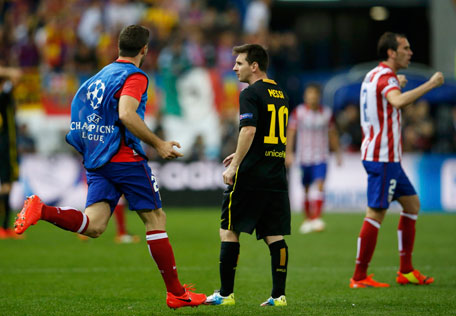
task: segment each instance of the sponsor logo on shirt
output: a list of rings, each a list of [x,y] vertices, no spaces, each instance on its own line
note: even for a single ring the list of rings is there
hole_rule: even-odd
[[[245,113],[240,115],[240,120],[247,119],[252,119],[253,117],[253,113]]]
[[[286,154],[285,151],[277,151],[274,150],[270,151],[265,151],[265,156],[268,157],[285,158]]]

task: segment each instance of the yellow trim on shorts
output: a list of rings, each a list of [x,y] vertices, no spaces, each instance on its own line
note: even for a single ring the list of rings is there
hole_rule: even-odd
[[[237,178],[239,167],[238,167],[236,171],[235,178],[236,179],[233,185],[233,188],[231,193],[230,193],[228,209],[228,230],[232,230],[231,217],[231,212],[232,196],[234,192],[236,186]]]

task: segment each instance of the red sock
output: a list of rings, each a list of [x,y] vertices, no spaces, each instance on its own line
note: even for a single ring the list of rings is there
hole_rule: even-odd
[[[149,250],[152,257],[155,261],[166,285],[167,291],[173,294],[178,296],[182,295],[185,291],[178,278],[174,255],[166,232],[159,230],[154,230],[146,232],[146,237]]]
[[[322,209],[324,202],[324,192],[319,191],[315,193],[315,199],[313,202],[313,219],[315,219],[321,217]]]
[[[400,256],[400,273],[408,273],[414,270],[412,263],[412,255],[414,243],[415,235],[415,225],[418,215],[410,214],[402,212],[400,218],[398,226],[398,245]]]
[[[378,232],[380,227],[380,223],[370,218],[365,217],[358,239],[356,264],[355,269],[353,276],[353,279],[357,281],[367,278],[367,269],[373,255],[375,248],[377,240]]]
[[[127,234],[126,230],[125,211],[125,205],[121,203],[119,203],[115,208],[114,213],[116,220],[117,234],[118,236]]]
[[[89,219],[86,214],[76,209],[68,207],[56,207],[44,205],[43,206],[41,219],[45,220],[63,229],[82,234],[86,231],[89,223]]]
[[[307,219],[311,219],[312,215],[311,213],[310,202],[308,198],[306,197],[304,201],[304,209],[305,215]]]

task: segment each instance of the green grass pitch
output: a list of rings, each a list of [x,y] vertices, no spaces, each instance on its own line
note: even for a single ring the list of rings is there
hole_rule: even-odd
[[[130,212],[127,217],[129,230],[141,236],[142,241],[137,244],[114,244],[114,223],[110,223],[108,230],[99,239],[82,242],[72,233],[63,231],[46,222],[41,222],[27,231],[25,240],[0,240],[0,315],[90,315],[231,315],[423,315],[456,315],[456,216],[440,214],[421,214],[418,220],[413,264],[424,273],[436,277],[435,283],[428,286],[399,286],[394,283],[398,260],[396,229],[398,220],[398,214],[388,214],[380,231],[376,252],[369,270],[378,280],[391,283],[393,287],[385,289],[350,289],[348,285],[354,266],[356,241],[364,214],[326,214],[327,231],[303,236],[296,233],[301,220],[300,215],[293,214],[293,234],[287,237],[289,256],[287,291],[288,306],[283,308],[259,307],[260,303],[269,297],[271,285],[269,250],[264,243],[247,234],[241,235],[241,251],[235,285],[236,306],[223,307],[207,306],[170,310],[165,303],[165,287],[154,262],[150,257],[145,244],[143,226],[136,214]],[[168,234],[174,249],[180,279],[184,283],[195,283],[198,291],[210,294],[219,287],[218,265],[219,247],[219,211],[215,209],[166,209],[168,216]]]

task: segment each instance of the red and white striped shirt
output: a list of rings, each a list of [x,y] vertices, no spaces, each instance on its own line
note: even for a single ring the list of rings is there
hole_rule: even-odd
[[[361,146],[361,154],[362,160],[382,162],[400,162],[402,153],[401,134],[401,111],[393,106],[387,101],[386,97],[389,92],[393,90],[400,90],[399,80],[393,70],[384,63],[380,63],[377,67],[370,71],[365,77],[361,87],[360,102],[360,113],[361,125],[363,133],[363,140]]]
[[[313,110],[304,104],[299,104],[293,111],[289,120],[288,127],[296,131],[296,157],[301,165],[311,165],[326,162],[329,154],[329,141],[328,137],[329,127],[334,122],[331,109],[327,107],[322,106],[317,110]]]

